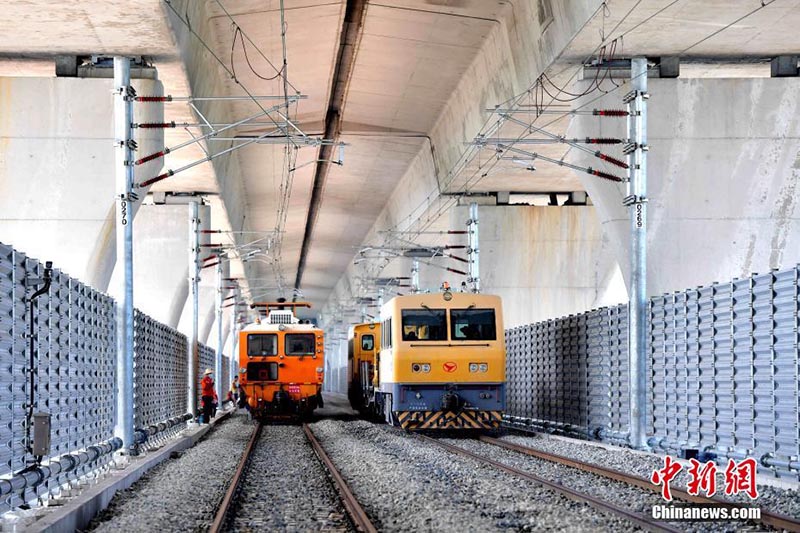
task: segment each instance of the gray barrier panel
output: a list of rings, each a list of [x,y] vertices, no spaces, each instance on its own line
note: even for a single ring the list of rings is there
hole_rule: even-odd
[[[759,460],[763,470],[772,470],[776,476],[797,479],[800,453],[800,363],[798,349],[798,268],[794,268],[651,298],[650,303],[648,349],[648,426],[650,442],[660,449],[671,451],[689,448],[716,453],[720,458],[752,456]],[[507,413],[512,421],[536,428],[614,440],[628,430],[629,403],[628,394],[627,306],[619,306],[507,329]]]
[[[51,453],[47,459],[84,449],[113,438],[116,415],[116,341],[115,303],[110,297],[89,287],[55,269],[49,292],[37,299],[34,317],[34,343],[37,353],[35,410],[51,414]],[[27,299],[37,287],[25,283],[26,278],[43,277],[44,265],[0,243],[0,406],[0,476],[7,476],[24,468],[33,458],[27,454],[25,424],[28,393],[29,341],[29,305]],[[136,311],[135,319],[134,420],[136,428],[143,428],[185,413],[187,383],[186,336]],[[15,495],[0,502],[0,511],[7,510],[38,494],[42,494],[98,466],[96,462],[50,480],[33,491]],[[213,368],[214,350],[200,345],[201,369]],[[226,394],[230,384],[229,359],[224,357],[222,377]]]

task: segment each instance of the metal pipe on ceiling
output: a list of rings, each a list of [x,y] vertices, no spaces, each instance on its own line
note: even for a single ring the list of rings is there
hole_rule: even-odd
[[[338,142],[340,133],[340,121],[345,102],[345,97],[353,69],[366,11],[366,0],[347,0],[346,9],[341,32],[336,64],[333,75],[323,137]],[[296,291],[300,289],[314,228],[322,202],[323,193],[332,158],[333,145],[322,145],[320,148],[310,203],[294,287]]]

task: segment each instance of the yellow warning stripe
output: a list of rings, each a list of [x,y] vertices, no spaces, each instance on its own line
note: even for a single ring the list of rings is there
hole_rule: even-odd
[[[491,429],[499,427],[503,414],[499,411],[463,411],[456,413],[449,411],[401,411],[395,413],[402,428],[410,430],[429,429],[460,429],[464,428],[475,429]]]

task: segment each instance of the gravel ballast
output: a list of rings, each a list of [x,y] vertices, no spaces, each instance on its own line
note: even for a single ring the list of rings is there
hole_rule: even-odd
[[[265,426],[246,468],[226,530],[246,532],[267,531],[353,531],[342,505],[321,464],[299,426]]]
[[[312,429],[375,524],[380,531],[531,531],[554,530],[581,531],[631,531],[635,529],[630,523],[568,499],[553,491],[541,488],[512,475],[463,457],[457,456],[437,446],[384,426],[361,421],[346,422],[327,420],[313,424]]]
[[[90,530],[103,532],[176,531],[191,531],[207,528],[213,520],[217,505],[221,500],[253,429],[246,414],[236,414],[221,422],[206,435],[204,439],[175,459],[168,460],[152,469],[130,488],[117,494],[107,509],[90,524]]]
[[[649,480],[653,470],[663,468],[663,457],[652,454],[646,454],[618,448],[607,449],[594,443],[570,439],[555,438],[545,435],[506,435],[502,440],[555,454],[622,471]],[[724,466],[719,466],[717,476],[717,497],[749,505],[753,505],[800,519],[800,491],[758,484],[759,497],[754,503],[747,496],[727,497],[723,494],[724,480]],[[685,489],[689,478],[685,468],[673,479],[670,486]]]
[[[473,440],[461,439],[447,439],[443,441],[514,468],[534,474],[548,480],[553,481],[580,492],[590,494],[600,499],[649,517],[653,506],[667,504],[657,493],[634,487],[622,482],[611,480],[602,476],[584,472],[567,466],[504,449],[491,444]],[[711,522],[693,523],[689,522],[671,523],[674,527],[686,531],[708,532],[706,531],[735,531],[752,524],[733,522]]]

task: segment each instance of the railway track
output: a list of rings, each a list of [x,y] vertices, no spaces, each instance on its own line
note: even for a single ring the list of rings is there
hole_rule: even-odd
[[[648,480],[614,469],[601,466],[559,455],[512,443],[486,436],[480,436],[479,440],[502,448],[566,466],[597,475],[656,493],[660,492],[660,487],[653,484]],[[760,523],[781,530],[800,532],[800,520],[762,508]],[[672,487],[671,491],[674,497],[687,502],[712,505],[730,509],[748,507],[745,505],[727,501],[718,498],[693,495],[679,488]]]
[[[216,514],[209,531],[215,533],[228,530],[247,506],[242,493],[246,491],[243,481],[247,478],[249,469],[257,467],[254,462],[259,449],[259,442],[262,438],[263,424],[259,424],[254,429]],[[320,462],[320,469],[327,471],[340,503],[348,515],[354,529],[366,533],[376,533],[377,530],[332,461],[307,424],[303,424],[302,433],[305,437],[305,445],[311,449]],[[294,479],[281,479],[287,487],[291,487],[297,491],[295,500],[310,500],[315,497],[307,491],[308,487]],[[248,474],[256,478],[275,474],[275,471],[253,471]],[[295,462],[299,459],[290,452],[281,455],[280,461],[285,463],[288,456]],[[259,523],[252,527],[255,529],[269,529],[270,527]],[[286,426],[275,426],[283,428],[278,431],[288,431]],[[277,509],[280,505],[276,501],[272,508]],[[352,530],[349,525],[342,530]],[[291,426],[288,430],[300,430]],[[255,514],[263,514],[260,510]]]
[[[235,496],[240,484],[249,460],[262,432],[263,424],[259,423],[255,428],[245,448],[226,492],[209,530],[211,533],[219,533],[222,529],[228,516],[230,510]]]
[[[557,492],[572,500],[587,504],[600,511],[612,514],[622,518],[646,530],[659,533],[678,533],[683,530],[654,520],[648,516],[638,513],[588,494],[572,489],[561,484],[529,472],[518,469],[465,449],[425,435],[418,435],[418,437],[425,441],[445,449],[452,453],[468,457],[485,464],[548,488]]]

